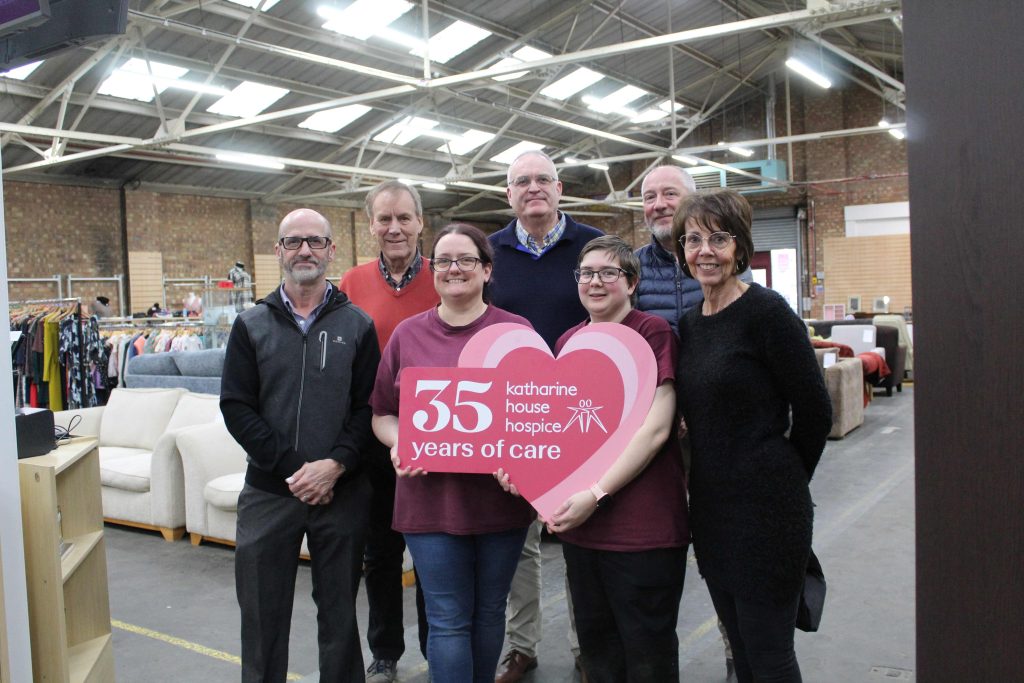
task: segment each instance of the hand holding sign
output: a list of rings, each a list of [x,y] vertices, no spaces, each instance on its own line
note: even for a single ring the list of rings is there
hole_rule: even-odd
[[[503,468],[511,482],[545,520],[572,494],[589,487],[608,470],[643,422],[655,392],[656,362],[649,345],[640,335],[623,325],[602,323],[585,326],[569,340],[556,360],[540,336],[526,326],[511,324],[493,325],[476,334],[463,349],[457,368],[407,368],[402,371],[397,454],[401,466],[432,472],[491,473]]]

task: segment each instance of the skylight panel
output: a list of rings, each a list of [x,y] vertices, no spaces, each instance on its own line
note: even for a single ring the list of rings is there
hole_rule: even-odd
[[[359,104],[354,104],[316,112],[298,124],[298,127],[330,133],[337,132],[370,111],[371,107]]]
[[[339,11],[329,6],[322,6],[317,9],[317,13],[327,20],[322,26],[323,28],[362,40],[368,39],[396,20],[414,6],[404,0],[357,0],[343,10]]]
[[[474,149],[478,148],[495,137],[494,134],[474,129],[470,129],[457,138],[450,140],[445,144],[437,148],[437,151],[446,152],[450,150],[452,154],[463,155]]]
[[[625,108],[629,103],[649,93],[642,89],[631,85],[627,85],[602,98],[584,97],[583,101],[592,109],[600,113],[621,113],[635,116],[636,112]]]
[[[455,22],[430,38],[428,45],[429,56],[431,61],[439,63],[446,63],[492,34],[488,31],[460,20]],[[410,54],[423,56],[422,43],[410,50]]]
[[[227,0],[235,4],[240,5],[248,8],[253,9],[260,5],[260,0]],[[281,0],[265,0],[261,8],[261,11],[267,11],[277,4]]]
[[[512,147],[490,158],[490,160],[499,163],[510,164],[520,155],[526,152],[539,150],[543,149],[544,145],[528,141],[524,141],[518,143]]]
[[[673,102],[669,100],[665,100],[658,105],[658,108],[668,114],[674,111],[678,111],[684,108],[681,104]]]
[[[146,102],[152,102],[156,93],[161,93],[171,86],[172,82],[188,72],[188,69],[152,61],[148,63],[143,59],[133,58],[112,72],[99,88],[98,94]]]
[[[0,74],[0,76],[17,80],[24,80],[40,66],[44,61],[36,61]]]
[[[285,89],[247,81],[243,81],[228,94],[207,108],[208,112],[229,116],[240,117],[251,117],[261,112],[286,95],[289,91]]]
[[[503,66],[544,59],[551,57],[552,55],[541,50],[529,46],[525,46],[512,53],[512,55],[501,60],[493,66]],[[523,71],[492,77],[496,81],[505,81],[517,79],[527,74],[529,71]]]
[[[373,137],[375,141],[400,145],[406,145],[414,139],[422,135],[428,134],[440,122],[420,117],[407,117],[402,121],[395,124]]]
[[[541,91],[542,95],[555,99],[564,100],[601,80],[604,76],[585,67],[581,67],[552,83]]]

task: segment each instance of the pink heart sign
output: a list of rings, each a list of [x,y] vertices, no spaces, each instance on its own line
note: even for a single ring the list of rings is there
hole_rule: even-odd
[[[456,368],[415,367],[402,370],[398,450],[402,466],[420,467],[429,472],[490,474],[502,467],[544,521],[572,494],[591,486],[611,467],[643,422],[651,406],[656,388],[656,359],[647,341],[625,325],[609,323],[590,324],[574,334],[555,359],[539,334],[524,325],[504,323],[484,328],[465,345]]]

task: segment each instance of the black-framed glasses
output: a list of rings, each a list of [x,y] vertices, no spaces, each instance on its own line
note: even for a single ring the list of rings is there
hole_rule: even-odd
[[[722,231],[712,233],[705,238],[698,233],[688,233],[679,239],[680,244],[685,250],[690,252],[700,250],[705,242],[714,250],[724,250],[733,240],[735,235]]]
[[[481,260],[479,257],[466,256],[455,259],[445,258],[444,257],[430,259],[430,267],[433,272],[445,272],[449,271],[453,263],[456,263],[461,271],[473,271]]]
[[[623,276],[628,276],[630,273],[620,268],[608,267],[596,271],[588,269],[581,269],[572,271],[577,282],[581,284],[587,284],[591,282],[596,274],[601,282],[610,284],[616,281]]]
[[[326,248],[331,242],[330,238],[323,236],[313,236],[305,237],[290,236],[281,238],[279,242],[284,249],[289,250],[299,250],[304,242],[313,250],[320,250]]]
[[[557,181],[557,178],[546,174],[541,174],[534,176],[520,176],[511,180],[510,184],[518,188],[527,188],[534,182],[541,187],[547,187]]]

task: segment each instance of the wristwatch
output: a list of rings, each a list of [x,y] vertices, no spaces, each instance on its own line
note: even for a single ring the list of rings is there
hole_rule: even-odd
[[[597,509],[601,509],[609,505],[612,501],[612,496],[606,492],[600,487],[599,483],[595,482],[589,489],[596,499],[596,505]]]

